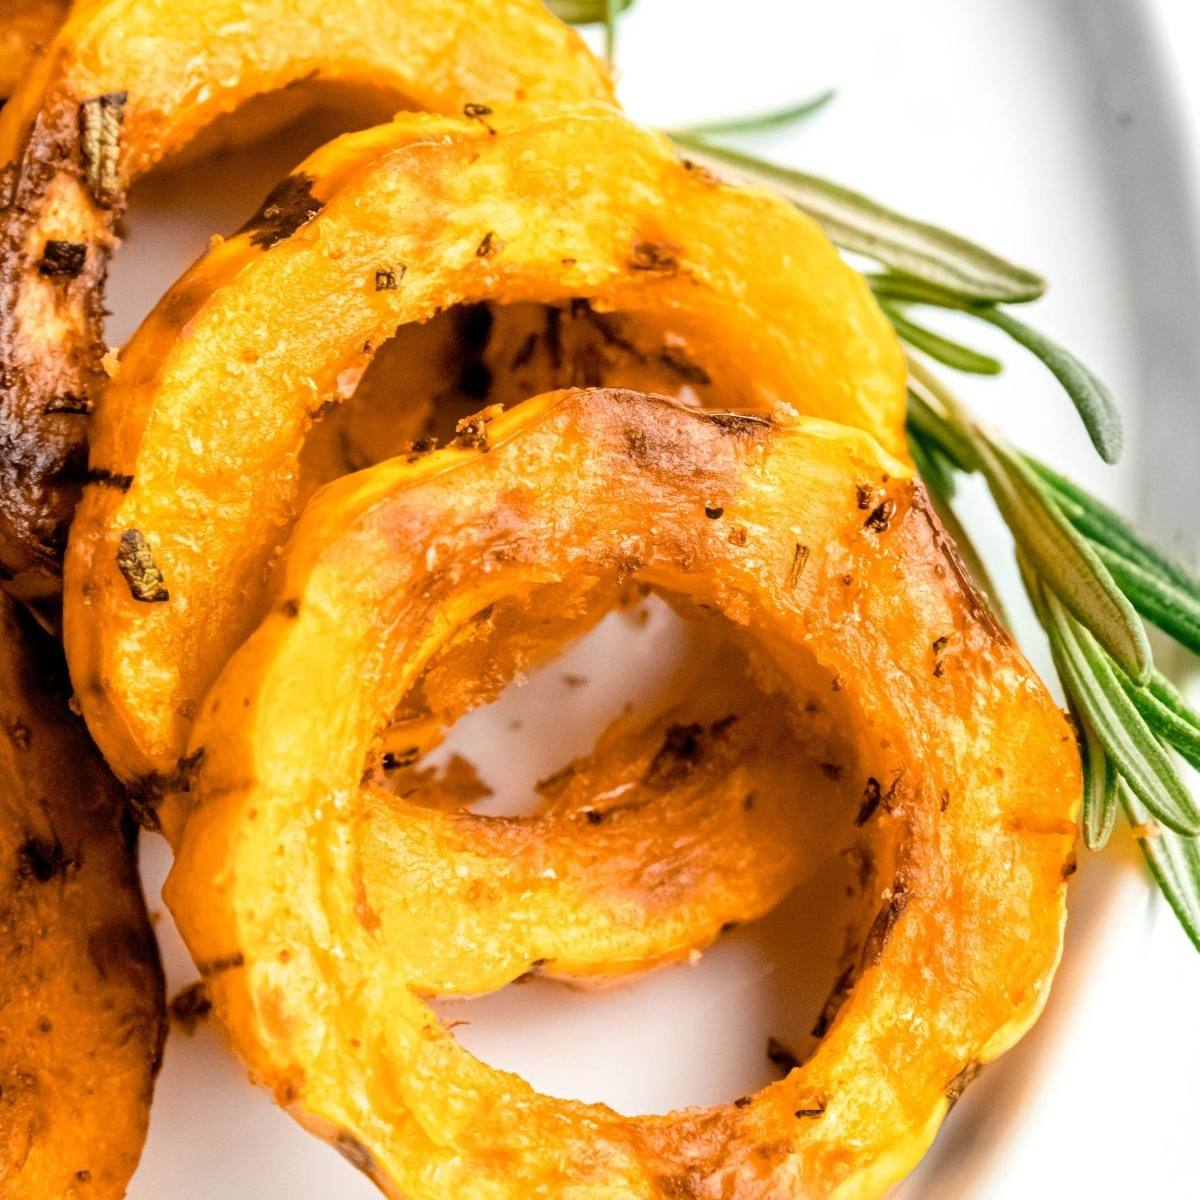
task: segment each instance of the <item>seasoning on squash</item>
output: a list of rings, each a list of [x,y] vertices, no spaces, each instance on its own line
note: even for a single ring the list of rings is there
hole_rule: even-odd
[[[112,207],[119,195],[119,164],[121,131],[128,92],[120,91],[105,94],[85,101],[79,108],[80,144],[84,171],[89,190],[95,203],[102,208]]]
[[[150,547],[143,533],[136,529],[128,529],[121,536],[116,562],[129,587],[130,592],[135,600],[148,603],[164,602],[170,599],[163,574],[156,564]]]

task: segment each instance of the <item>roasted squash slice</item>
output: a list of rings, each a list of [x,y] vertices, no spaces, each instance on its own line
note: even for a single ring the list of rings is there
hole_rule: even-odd
[[[502,5],[431,0],[174,0],[83,0],[0,113],[0,163],[5,172],[0,223],[6,253],[0,263],[0,562],[13,590],[28,599],[56,596],[66,530],[86,468],[86,416],[103,382],[103,283],[127,189],[133,180],[251,98],[304,80],[353,85],[401,105],[453,113],[494,100],[610,98],[609,78],[576,35],[535,0],[508,0]],[[296,114],[300,107],[284,98],[271,112]]]
[[[69,688],[60,649],[0,596],[0,955],[0,1194],[7,1200],[119,1200],[138,1160],[146,1132],[152,1088],[165,1032],[163,980],[136,870],[136,827],[125,816],[124,797],[89,742],[83,724],[67,710]]]
[[[65,17],[68,6],[67,0],[6,0],[0,24],[0,100],[8,96],[22,75],[29,66],[34,55],[52,36]]]
[[[1058,958],[1081,782],[1075,738],[1067,722],[973,591],[920,486],[866,434],[781,412],[772,419],[701,410],[624,391],[543,396],[490,419],[478,444],[385,463],[329,485],[310,502],[284,555],[266,616],[207,695],[191,741],[192,800],[166,895],[234,1043],[253,1072],[300,1121],[331,1141],[387,1194],[409,1200],[707,1198],[877,1198],[916,1162],[967,1079],[1021,1036],[1041,1009]],[[725,625],[758,690],[747,711],[788,726],[799,769],[783,786],[808,819],[833,802],[846,828],[868,835],[876,873],[863,899],[872,915],[822,1018],[823,1040],[786,1078],[732,1104],[634,1119],[599,1105],[550,1098],[465,1053],[419,995],[495,988],[543,958],[554,971],[590,973],[611,954],[652,964],[745,902],[718,845],[671,850],[688,764],[720,750],[720,733],[699,719],[687,755],[665,743],[638,775],[637,798],[658,786],[658,802],[621,820],[577,821],[577,807],[520,822],[441,812],[383,793],[372,780],[379,732],[409,707],[437,724],[457,711],[445,662],[479,637],[516,663],[544,611],[585,611],[617,580],[631,577]],[[732,809],[715,828],[754,841],[738,769],[727,775]],[[838,738],[836,781],[813,768],[828,749],[803,717],[811,704]],[[708,809],[720,802],[720,783],[705,783]],[[677,908],[705,914],[668,926]],[[675,881],[669,903],[653,883]]]
[[[375,348],[399,326],[426,320],[448,305],[473,302],[586,302],[588,309],[621,312],[646,340],[724,402],[766,409],[787,398],[809,411],[871,430],[888,448],[903,455],[904,365],[891,330],[858,275],[844,265],[816,225],[776,196],[721,183],[679,161],[665,140],[628,122],[611,108],[595,105],[570,110],[515,106],[465,120],[410,114],[387,126],[342,138],[317,153],[281,186],[245,232],[210,251],[163,300],[125,350],[94,417],[90,481],[71,536],[65,625],[69,659],[89,726],[118,775],[153,792],[176,770],[197,705],[225,661],[253,625],[269,562],[297,512],[300,452],[316,416],[351,392]]]

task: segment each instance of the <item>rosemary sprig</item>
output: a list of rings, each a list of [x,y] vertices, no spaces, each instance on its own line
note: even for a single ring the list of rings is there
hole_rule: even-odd
[[[813,175],[770,163],[744,152],[723,146],[695,133],[680,130],[673,139],[696,160],[713,168],[731,167],[745,178],[780,192],[819,223],[839,248],[863,255],[895,271],[927,283],[966,301],[982,303],[1014,303],[1032,301],[1044,293],[1045,283],[1037,274],[1011,263],[972,242],[937,227],[902,215],[856,192]]]
[[[545,0],[547,7],[564,22],[577,25],[604,24],[605,59],[611,67],[615,61],[618,17],[632,5],[635,0]]]
[[[1120,418],[1114,401],[1106,386],[1072,354],[995,304],[970,302],[945,289],[892,273],[867,276],[876,297],[886,301],[904,301],[965,312],[1000,329],[1042,361],[1054,375],[1072,400],[1098,453],[1106,462],[1113,463],[1119,459],[1123,443]],[[950,366],[960,365],[927,345],[919,347]]]
[[[797,104],[754,114],[701,123],[690,124],[670,133],[671,137],[703,137],[755,133],[792,124],[811,117],[828,105],[836,96],[836,89],[829,89]]]
[[[981,431],[931,369],[911,359],[910,438],[921,456],[937,455],[954,470],[982,472],[1015,538],[1024,583],[1036,616],[1048,635],[1055,666],[1082,735],[1085,769],[1083,828],[1086,845],[1098,849],[1110,836],[1119,802],[1132,823],[1151,872],[1193,943],[1200,948],[1200,808],[1180,777],[1173,754],[1200,767],[1200,716],[1153,666],[1147,645],[1138,652],[1142,670],[1124,670],[1119,660],[1131,647],[1114,643],[1105,599],[1117,595],[1171,635],[1179,623],[1177,611],[1162,598],[1182,598],[1189,605],[1200,605],[1200,578],[1147,542],[1105,506],[1043,464]],[[1040,539],[1050,524],[1059,532],[1068,525],[1088,554],[1047,560]],[[1129,592],[1122,586],[1123,571],[1137,569],[1141,591]],[[1079,591],[1100,602],[1087,613],[1070,598]]]

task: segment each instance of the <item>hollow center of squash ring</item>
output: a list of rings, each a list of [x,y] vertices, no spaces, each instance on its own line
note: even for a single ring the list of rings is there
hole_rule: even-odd
[[[571,604],[555,589],[480,613],[432,663],[366,766],[369,780],[435,822],[416,837],[441,865],[438,877],[396,889],[395,879],[414,879],[413,860],[388,821],[366,821],[361,843],[364,893],[388,943],[419,937],[423,978],[415,986],[464,1047],[495,1067],[515,1071],[545,1095],[602,1102],[629,1114],[729,1102],[778,1078],[812,1051],[833,1015],[895,857],[877,810],[861,820],[880,786],[869,748],[859,745],[854,701],[815,665],[790,685],[736,636],[730,622],[633,582],[603,584]],[[428,904],[428,920],[413,925],[412,913]],[[514,943],[527,949],[526,960],[513,962]]]

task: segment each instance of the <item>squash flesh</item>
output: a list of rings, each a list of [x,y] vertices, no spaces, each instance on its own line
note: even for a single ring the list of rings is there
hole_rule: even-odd
[[[0,114],[0,163],[16,172],[12,197],[0,216],[7,252],[0,264],[0,355],[7,367],[0,394],[0,563],[13,575],[8,590],[43,605],[52,623],[66,531],[86,469],[87,414],[103,384],[103,284],[126,194],[133,181],[251,99],[305,81],[358,87],[405,105],[458,113],[467,103],[512,99],[610,99],[612,83],[579,38],[535,0],[509,0],[501,7],[436,0],[345,0],[334,7],[314,0],[87,0],[74,6],[65,25],[23,79]],[[286,94],[272,108],[273,116],[297,111]],[[73,246],[48,261],[46,246]]]
[[[130,343],[94,419],[91,471],[129,486],[89,485],[72,532],[65,641],[88,724],[116,772],[125,780],[173,772],[202,693],[256,619],[270,556],[296,516],[299,454],[316,413],[347,395],[376,347],[399,325],[427,320],[449,305],[482,301],[555,304],[582,298],[596,310],[621,314],[707,373],[707,393],[725,403],[767,410],[782,401],[868,429],[899,454],[903,451],[904,367],[894,336],[860,278],[844,265],[817,227],[777,197],[720,183],[681,164],[664,140],[631,124],[607,106],[496,109],[482,121],[416,115],[339,140],[315,154],[277,194],[293,194],[301,223],[281,241],[260,222],[207,254],[162,302]],[[133,529],[145,536],[172,597],[166,603],[139,603],[117,566],[120,539]],[[767,268],[780,257],[790,269]]]
[[[0,98],[7,97],[29,65],[34,53],[48,41],[64,18],[67,8],[66,0],[8,0],[3,22],[0,26]]]
[[[37,632],[18,616],[9,598],[0,596],[0,936],[5,963],[0,982],[0,1192],[8,1200],[57,1198],[119,1200],[140,1156],[165,1030],[163,980],[137,873],[135,831],[124,817],[124,798],[89,743],[81,722],[66,711],[66,678],[56,647],[34,644]]]
[[[447,450],[416,463],[392,461],[330,485],[311,502],[291,541],[263,624],[235,656],[206,700],[190,749],[201,760],[167,896],[235,1043],[255,1074],[304,1123],[332,1141],[389,1195],[479,1197],[877,1197],[916,1163],[967,1074],[1005,1049],[1038,1015],[1058,958],[1079,791],[1078,753],[1068,724],[960,575],[953,550],[904,467],[864,436],[814,420],[750,421],[611,390],[542,397],[492,421],[489,450]],[[359,783],[375,735],[436,656],[482,610],[548,586],[584,588],[631,570],[661,591],[722,612],[776,698],[820,690],[857,746],[841,795],[844,816],[874,832],[877,868],[853,982],[811,1058],[747,1103],[630,1119],[601,1106],[548,1098],[467,1055],[418,999],[425,941],[468,916],[470,884],[499,887],[464,828],[442,814],[399,809]],[[518,949],[499,973],[450,982],[464,992],[513,976],[545,941],[520,941],[507,926],[498,943]],[[422,892],[422,872],[452,861],[463,884]],[[568,856],[555,887],[572,896],[587,870]],[[705,496],[724,501],[719,521],[703,515]],[[504,843],[501,864],[526,852]],[[379,921],[363,921],[364,897]]]

